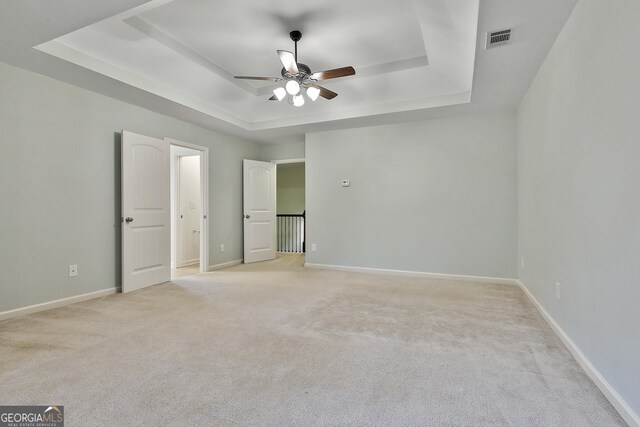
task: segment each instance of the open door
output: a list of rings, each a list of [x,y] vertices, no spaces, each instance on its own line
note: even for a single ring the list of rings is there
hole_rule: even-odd
[[[123,130],[122,136],[122,292],[124,293],[170,280],[170,209],[169,142],[129,132]]]
[[[276,165],[271,163],[244,159],[243,163],[244,239],[244,263],[250,263],[260,261],[275,259],[276,253]]]

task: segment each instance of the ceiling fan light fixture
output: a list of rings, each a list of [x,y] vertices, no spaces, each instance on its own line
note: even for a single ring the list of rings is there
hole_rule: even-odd
[[[279,100],[277,101],[281,101],[284,99],[287,94],[287,93],[286,89],[282,87],[279,87],[275,89],[274,88],[273,92],[276,97]]]
[[[286,92],[292,95],[297,95],[300,91],[300,87],[299,83],[295,80],[290,80],[285,84]]]
[[[300,95],[294,95],[293,98],[293,105],[297,107],[299,107],[303,106],[305,102],[304,98],[302,94],[298,94]]]
[[[318,87],[311,86],[307,88],[306,92],[309,97],[312,101],[316,101],[320,93],[320,89],[316,88]]]
[[[283,67],[280,72],[281,77],[239,76],[233,76],[237,79],[279,82],[284,82],[284,87],[280,87],[273,89],[273,95],[268,99],[272,101],[276,100],[281,101],[286,99],[286,103],[299,107],[305,104],[305,93],[312,102],[317,100],[319,96],[329,100],[334,99],[338,94],[324,87],[318,85],[316,82],[354,75],[356,72],[352,66],[337,68],[313,73],[311,69],[308,65],[297,62],[298,54],[297,44],[303,36],[300,30],[290,31],[290,38],[295,44],[295,48],[293,53],[289,51],[281,50],[276,50]]]

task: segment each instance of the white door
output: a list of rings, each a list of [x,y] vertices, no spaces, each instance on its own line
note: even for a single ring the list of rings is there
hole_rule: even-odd
[[[124,131],[122,135],[122,273],[122,292],[128,292],[170,280],[170,211],[169,142]]]
[[[244,262],[247,263],[275,259],[276,255],[276,165],[271,163],[243,159],[244,219]]]

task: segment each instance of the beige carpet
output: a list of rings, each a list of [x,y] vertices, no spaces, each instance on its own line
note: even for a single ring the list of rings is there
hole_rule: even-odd
[[[200,272],[200,264],[196,263],[188,266],[176,268],[171,269],[171,275],[172,279],[176,279],[197,274]]]
[[[592,426],[625,425],[619,416],[576,363],[517,287],[304,269],[301,255],[281,255],[277,261],[236,267],[177,280],[129,294],[113,296],[0,322],[0,404],[64,404],[67,426],[191,425],[297,425]]]

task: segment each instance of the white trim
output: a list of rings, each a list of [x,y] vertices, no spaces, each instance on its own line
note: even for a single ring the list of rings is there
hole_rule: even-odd
[[[518,285],[529,299],[544,319],[564,344],[582,368],[614,407],[625,421],[632,427],[640,427],[640,418],[629,405],[608,382],[604,377],[593,365],[580,349],[560,326],[556,322],[536,299],[522,281],[516,280]]]
[[[56,300],[33,305],[3,312],[0,312],[0,321],[15,317],[34,313],[48,310],[64,306],[81,302],[114,294],[120,291],[120,286],[93,292]]]
[[[200,263],[199,262],[199,258],[194,259],[190,260],[184,262],[181,266],[175,268],[180,268],[187,267],[196,264]]]
[[[195,94],[191,95],[183,91],[174,89],[168,85],[150,79],[143,75],[126,69],[119,65],[115,65],[69,45],[61,37],[39,45],[33,48],[106,76],[126,83],[139,89],[144,90],[158,96],[237,126],[246,130],[251,130],[252,123],[223,108],[217,106],[208,101],[200,99]]]
[[[271,163],[276,164],[288,164],[301,163],[305,163],[307,159],[303,158],[294,158],[292,159],[286,159],[276,160],[272,160]]]
[[[235,79],[233,75],[211,60],[203,56],[174,38],[159,28],[151,24],[137,15],[133,15],[123,20],[122,21],[142,33],[148,36],[169,49],[188,60],[192,61],[214,73],[225,80],[243,90],[255,96],[259,96],[258,89],[250,85],[244,80]]]
[[[208,271],[211,271],[218,270],[230,267],[244,263],[242,259],[238,260],[236,260],[223,263],[214,265],[208,267]]]
[[[475,282],[501,284],[517,285],[517,279],[462,275],[450,274],[434,273],[414,271],[397,270],[347,266],[319,264],[311,263],[305,263],[304,266],[309,268],[334,270],[356,272],[380,274],[430,278],[437,279]]]
[[[200,239],[200,273],[206,272],[209,258],[209,187],[209,148],[207,147],[166,137],[163,139],[171,145],[184,147],[199,151],[201,152],[200,158],[201,208]]]
[[[203,146],[191,143],[178,140],[171,138],[165,137],[164,140],[166,141],[171,145],[175,145],[203,152],[208,151],[208,147]]]
[[[182,267],[182,251],[180,225],[180,182],[180,156],[171,153],[173,163],[173,179],[171,183],[171,202],[173,206],[171,226],[171,242],[172,260],[173,268],[177,268]],[[170,153],[171,151],[171,143],[170,145]]]

